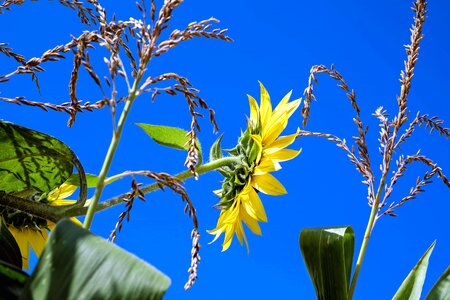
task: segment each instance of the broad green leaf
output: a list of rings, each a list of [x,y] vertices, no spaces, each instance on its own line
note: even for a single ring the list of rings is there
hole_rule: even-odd
[[[98,183],[99,177],[95,175],[91,174],[85,174],[86,176],[87,187],[89,188],[96,187]],[[73,185],[80,186],[80,183],[79,174],[72,174],[67,180],[65,183],[71,184]]]
[[[337,300],[347,300],[348,296],[354,248],[354,232],[351,226],[344,227],[312,228],[302,229],[300,236],[300,248],[311,279],[315,288],[317,299],[322,300],[326,300],[330,299]]]
[[[216,139],[216,140],[211,147],[210,152],[210,161],[213,161],[219,159],[223,157],[221,146],[221,141],[223,137],[223,134]]]
[[[433,242],[403,282],[400,287],[397,291],[392,300],[419,300],[421,295],[422,289],[423,284],[425,279],[428,265],[429,258],[435,246],[435,242]]]
[[[27,284],[21,299],[63,299],[67,300],[86,299],[129,299],[133,300],[158,299],[162,298],[170,284],[170,279],[153,267],[138,258],[88,231],[68,220],[61,220],[52,232],[38,263]]]
[[[20,294],[21,294],[29,275],[22,271],[22,270],[15,267],[7,263],[0,261],[0,299],[19,299]]]
[[[39,192],[44,193],[52,190],[63,183],[72,174],[73,166],[73,155],[70,149],[62,142],[48,135],[17,125],[0,120],[0,189],[8,193],[16,193],[24,192],[28,193]]]
[[[20,269],[22,268],[22,258],[19,246],[13,236],[8,229],[6,224],[4,221],[3,217],[0,217],[0,261],[7,263],[16,267]]]
[[[426,300],[449,300],[450,298],[450,267],[448,267],[431,289],[426,298]]]
[[[147,124],[141,123],[136,123],[136,125],[142,128],[153,140],[159,144],[169,147],[181,150],[188,150],[189,148],[188,142],[189,138],[187,137],[188,132],[182,129],[174,127],[158,125]],[[199,158],[198,161],[198,165],[200,165],[202,161],[202,151],[200,143],[197,138],[196,143],[198,150],[198,154]]]

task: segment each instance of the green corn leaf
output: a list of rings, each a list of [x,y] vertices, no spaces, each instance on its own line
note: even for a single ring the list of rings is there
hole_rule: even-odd
[[[435,246],[435,242],[434,241],[408,275],[399,288],[393,298],[393,300],[419,300],[421,295],[423,285],[426,275],[428,264],[429,258]]]
[[[140,123],[135,124],[140,127],[156,142],[164,146],[181,150],[188,150],[190,146],[186,143],[189,141],[188,135],[187,137],[188,132],[182,129],[174,127],[148,124]],[[198,139],[196,139],[196,144],[198,148],[198,165],[200,165],[202,161],[202,151],[200,143]]]
[[[317,299],[322,300],[326,300],[330,299],[337,300],[347,300],[349,287],[354,249],[354,232],[351,226],[344,227],[312,228],[302,230],[300,236],[300,248],[311,279],[315,288]]]
[[[16,268],[16,267],[2,261],[0,261],[0,299],[9,299],[13,300],[18,299],[22,292],[27,280],[29,275],[24,272],[20,269]]]
[[[50,191],[57,187],[67,180],[72,173],[73,167],[73,153],[65,144],[51,136],[17,125],[4,121],[0,121],[0,191],[4,191],[7,193],[20,193],[22,192],[30,194],[37,192],[45,193]]]
[[[449,300],[450,298],[450,267],[448,267],[431,289],[426,298],[426,300]]]
[[[98,236],[97,236],[68,220],[61,220],[52,232],[39,261],[28,282],[20,299],[63,299],[67,300],[86,299],[128,299],[132,300],[161,299],[170,285],[170,279],[153,267],[122,249]]]

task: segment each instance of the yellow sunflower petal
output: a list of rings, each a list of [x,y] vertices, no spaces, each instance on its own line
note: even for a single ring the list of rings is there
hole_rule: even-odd
[[[225,236],[224,241],[222,245],[222,252],[227,250],[230,247],[235,231],[241,244],[242,244],[242,234],[245,234],[243,233],[244,232],[240,233],[238,228],[234,229],[239,225],[234,226],[230,226],[232,225],[226,227]]]
[[[276,161],[273,160],[268,156],[264,154],[259,164],[254,168],[253,175],[262,175],[270,172],[277,171],[281,169],[281,165]]]
[[[272,117],[272,106],[270,101],[270,97],[267,91],[261,82],[259,82],[260,84],[260,102],[261,100],[260,109],[260,114],[261,126],[264,128],[268,122],[269,122]]]
[[[82,227],[83,225],[83,223],[81,221],[74,217],[73,217],[69,219],[71,220],[71,221],[76,224]]]
[[[267,222],[267,218],[265,210],[260,198],[256,192],[252,186],[249,195],[249,200],[251,204],[251,206],[254,211],[257,220],[263,222]]]
[[[250,110],[250,119],[253,125],[257,125],[259,122],[259,109],[257,101],[251,96],[249,95],[247,95],[249,100]]]
[[[63,183],[61,186],[56,189],[55,189],[49,193],[48,198],[49,201],[54,201],[58,199],[62,199],[68,197],[74,193],[77,188],[77,186],[70,184]]]
[[[289,116],[287,116],[288,111],[289,111],[291,106],[288,102],[292,91],[290,91],[280,102],[275,109],[272,114],[272,116],[270,120],[266,125],[263,131],[267,131],[268,130],[277,123],[279,123],[281,117],[285,117],[289,118]]]
[[[243,219],[243,212],[245,211],[247,215],[254,219],[258,219],[257,213],[255,209],[255,207],[253,207],[252,199],[250,199],[250,194],[247,194],[242,200],[242,208],[244,208],[240,210],[240,218]],[[249,187],[252,189],[253,189],[253,187]],[[254,195],[251,196],[254,197]],[[259,198],[257,195],[256,196]]]
[[[254,142],[259,146],[257,147],[262,149],[262,139],[260,135],[256,134],[252,134],[251,137]]]
[[[295,134],[293,134],[286,136],[279,137],[279,138],[265,148],[264,151],[265,154],[270,154],[278,151],[290,145],[295,141],[297,134],[296,132]]]
[[[287,192],[283,185],[273,176],[271,174],[267,173],[268,174],[252,176],[252,177],[251,181],[254,188],[266,194],[271,195],[278,195],[287,194]]]
[[[41,254],[45,246],[45,245],[48,238],[47,230],[43,229],[39,231],[31,230],[28,231],[34,231],[29,233],[29,242],[35,254],[39,257]]]
[[[46,227],[51,231],[55,228],[56,224],[57,223],[52,222],[47,220],[47,225]]]
[[[286,104],[289,102],[290,97],[292,93],[292,89],[290,92],[288,92],[278,104],[276,107],[273,112],[273,116],[276,116],[280,114],[284,113]]]
[[[225,224],[232,224],[236,223],[237,218],[238,220],[239,212],[240,200],[236,199],[232,207],[228,208],[220,217],[222,217],[222,218],[221,222]]]
[[[257,221],[248,214],[247,214],[246,210],[242,210],[241,213],[241,217],[244,222],[247,226],[253,233],[258,235],[262,235],[260,227]]]
[[[51,202],[50,201],[50,205],[55,206],[66,206],[75,204],[77,201],[78,200],[62,199],[58,199]],[[88,207],[90,205],[91,201],[91,199],[85,201],[84,207]]]
[[[51,202],[50,201],[50,205],[55,206],[61,206],[72,205],[76,203],[78,201],[74,200],[58,199],[56,200],[55,200]]]
[[[288,123],[288,120],[298,107],[302,99],[299,99],[289,103],[285,100],[289,99],[290,94],[289,92],[273,112],[271,120],[267,123],[263,129],[263,142],[266,146],[273,142],[286,127]]]
[[[12,226],[8,226],[9,231],[10,231],[17,243],[19,247],[21,253],[22,259],[22,264],[24,269],[28,270],[29,268],[29,246],[28,235],[25,231],[29,231],[29,229],[18,229]]]
[[[249,253],[249,248],[247,239],[241,222],[239,220],[239,222],[236,227],[235,231],[239,241],[242,246],[243,241],[244,242]],[[227,250],[231,243],[231,239],[229,245],[228,243],[226,249],[221,250],[223,251]]]
[[[225,227],[221,225],[218,225],[217,227],[211,230],[207,230],[208,233],[216,236],[214,238],[209,244],[210,244],[214,243],[220,236],[225,230]]]
[[[302,99],[300,98],[291,102],[286,105],[286,111],[289,119],[293,113],[294,113],[301,103]]]
[[[285,114],[281,116],[274,122],[269,126],[266,126],[263,131],[263,139],[262,141],[264,146],[269,146],[281,133],[286,127],[288,123],[288,116]]]
[[[267,155],[267,157],[275,161],[285,161],[293,159],[301,153],[302,149],[298,150],[284,149],[277,151]]]

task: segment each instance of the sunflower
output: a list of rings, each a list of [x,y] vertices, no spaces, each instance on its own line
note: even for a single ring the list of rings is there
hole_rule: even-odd
[[[301,99],[289,102],[291,91],[286,95],[273,110],[269,94],[260,82],[260,107],[254,98],[249,95],[250,113],[246,131],[242,134],[236,147],[228,151],[232,155],[242,157],[242,163],[234,166],[223,168],[220,171],[225,177],[221,190],[214,192],[222,198],[218,205],[221,211],[216,227],[208,232],[215,236],[213,243],[225,232],[222,252],[227,250],[230,246],[235,233],[241,245],[245,242],[248,250],[248,244],[242,222],[255,234],[261,235],[261,230],[258,222],[267,222],[267,217],[262,203],[259,197],[258,192],[270,195],[282,195],[288,193],[283,185],[270,173],[281,169],[280,162],[295,158],[302,150],[284,149],[295,141],[297,133],[279,137],[287,125],[290,117],[300,105]]]
[[[31,247],[35,254],[39,257],[45,245],[48,238],[47,230],[53,230],[56,224],[50,221],[39,218],[23,213],[15,211],[12,215],[10,211],[9,217],[4,214],[5,220],[8,228],[19,246],[22,257],[22,265],[24,269],[29,269],[29,251]],[[56,206],[61,206],[74,204],[76,200],[63,200],[73,194],[77,187],[74,185],[63,183],[62,185],[49,193],[47,199],[49,205]],[[81,225],[81,222],[75,218],[71,218],[72,221]],[[14,215],[14,219],[10,217]]]

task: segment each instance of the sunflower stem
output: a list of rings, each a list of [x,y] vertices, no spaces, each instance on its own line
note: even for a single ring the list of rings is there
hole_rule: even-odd
[[[232,165],[237,163],[241,160],[241,156],[233,156],[231,157],[226,157],[218,159],[202,165],[196,168],[197,174],[203,174],[217,169],[223,167]],[[122,194],[122,195],[109,199],[103,202],[96,205],[95,212],[101,211],[105,209],[109,208],[122,203],[126,197],[127,194]],[[84,215],[87,211],[89,214],[89,209],[85,207],[77,208],[67,211],[66,217],[70,217]],[[160,187],[157,182],[146,186],[140,189],[144,194],[152,192],[159,189]],[[186,170],[174,176],[176,178],[181,181],[190,178],[194,176],[190,170]],[[116,179],[128,176],[123,173],[111,177]]]

